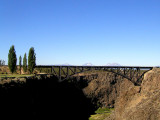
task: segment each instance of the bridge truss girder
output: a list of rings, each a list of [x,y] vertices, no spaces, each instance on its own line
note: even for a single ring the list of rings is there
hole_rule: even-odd
[[[80,73],[87,71],[97,70],[101,71],[100,70],[111,72],[117,75],[119,75],[132,81],[133,80],[140,80],[146,72],[152,69],[154,67],[148,67],[132,66],[44,66],[40,65],[42,66],[37,66],[35,67],[41,69],[46,68],[50,69],[50,73],[55,75],[58,79],[60,81],[61,81],[65,80],[74,75]]]

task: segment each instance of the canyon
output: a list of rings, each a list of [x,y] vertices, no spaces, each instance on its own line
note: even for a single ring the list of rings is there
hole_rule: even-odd
[[[131,81],[123,77],[110,72],[102,71],[98,72],[96,71],[88,73],[83,73],[75,75],[68,79],[62,82],[58,82],[57,78],[52,75],[39,75],[31,77],[23,78],[13,78],[1,79],[0,86],[0,90],[1,100],[0,98],[1,106],[1,116],[7,119],[7,118],[11,117],[17,119],[32,119],[37,120],[41,118],[48,119],[52,119],[56,118],[60,120],[64,119],[77,120],[89,120],[90,115],[94,114],[94,111],[100,107],[111,108],[115,108],[112,112],[105,120],[160,120],[160,101],[159,97],[160,93],[160,72],[159,68],[155,68],[145,74],[140,85],[135,84],[136,82]]]

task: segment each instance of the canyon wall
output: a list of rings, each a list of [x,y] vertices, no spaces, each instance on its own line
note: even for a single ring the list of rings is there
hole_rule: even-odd
[[[125,91],[121,91],[118,98],[116,99],[115,104],[115,111],[107,118],[104,120],[160,120],[160,69],[158,68],[154,68],[154,69],[146,73],[142,82],[141,86],[134,86],[132,83],[128,84],[128,86]],[[121,86],[122,85],[125,87],[122,82]]]

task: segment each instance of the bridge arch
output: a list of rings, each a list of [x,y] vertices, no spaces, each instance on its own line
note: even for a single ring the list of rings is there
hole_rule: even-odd
[[[82,73],[88,71],[97,70],[101,70],[111,72],[117,75],[119,75],[123,77],[128,79],[129,80],[134,80],[132,79],[140,80],[146,72],[152,69],[154,67],[150,67],[134,66],[52,66],[38,65],[40,66],[36,66],[36,68],[49,68],[51,70],[51,74],[53,74],[57,77],[60,82],[63,81],[76,74]]]

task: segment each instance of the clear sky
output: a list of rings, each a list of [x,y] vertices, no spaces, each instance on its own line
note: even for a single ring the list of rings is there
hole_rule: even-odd
[[[28,54],[30,46],[35,48],[37,60],[37,64],[62,64],[66,63],[76,65],[81,65],[89,62],[95,65],[104,65],[108,63],[118,63],[122,65],[132,65],[153,66],[160,65],[160,0],[0,0],[0,59],[4,59],[7,63],[9,49],[13,44],[16,50],[17,58],[21,55],[23,57],[25,52]]]

